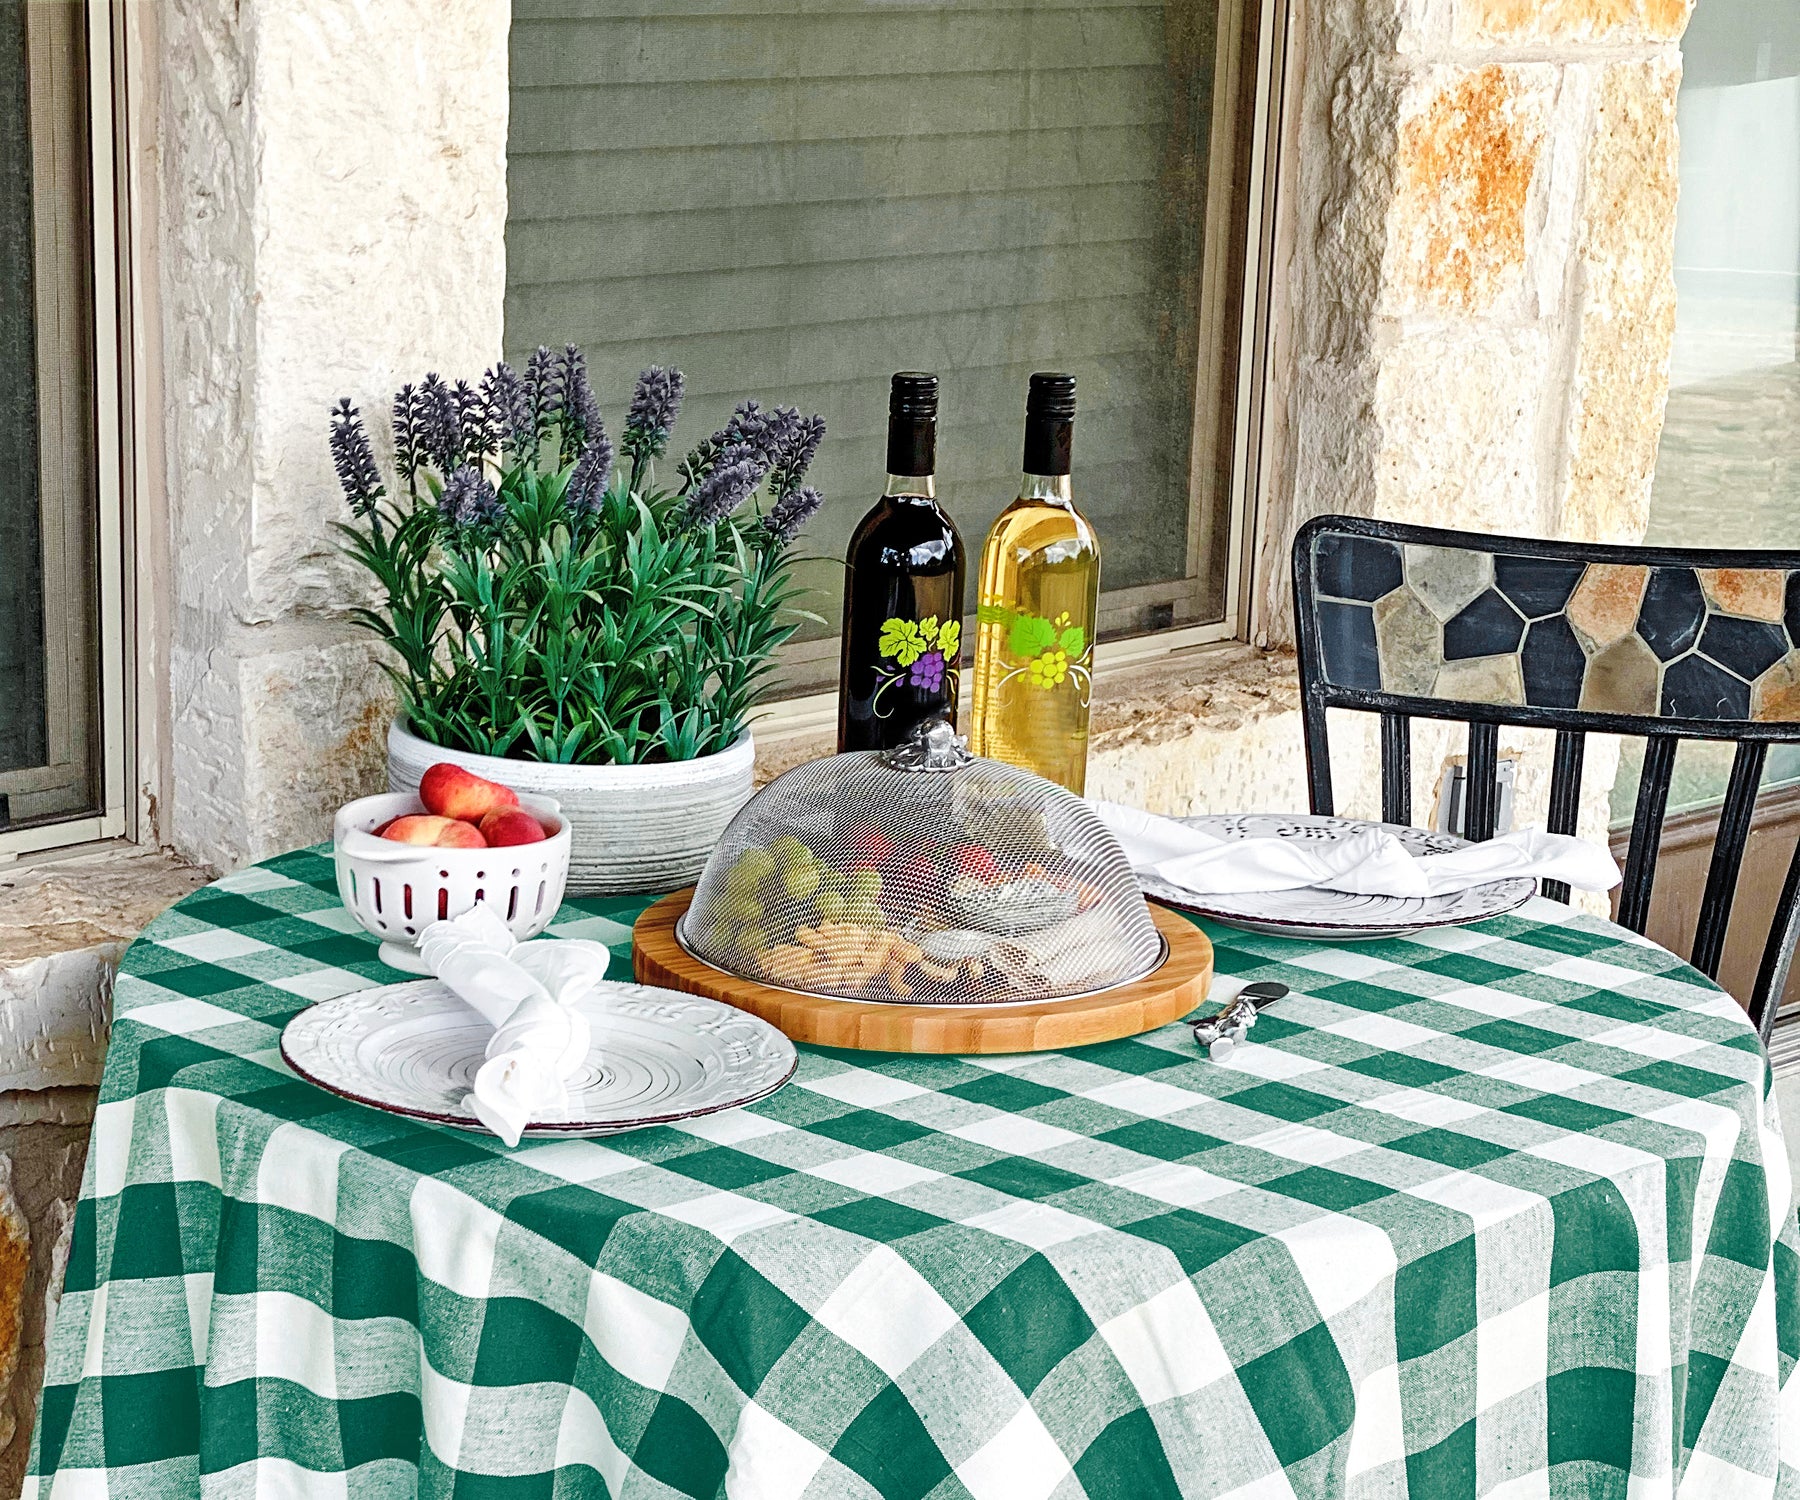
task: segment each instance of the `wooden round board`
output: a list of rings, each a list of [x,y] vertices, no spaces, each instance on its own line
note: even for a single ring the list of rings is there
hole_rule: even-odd
[[[1211,940],[1183,916],[1151,903],[1149,909],[1169,948],[1163,965],[1142,980],[1084,997],[1000,1006],[915,1006],[830,999],[775,988],[725,973],[686,952],[674,932],[693,895],[692,887],[659,900],[639,917],[634,929],[634,973],[640,982],[723,1000],[771,1023],[795,1041],[836,1048],[936,1054],[999,1054],[1064,1049],[1141,1034],[1186,1015],[1205,1001],[1214,971]]]

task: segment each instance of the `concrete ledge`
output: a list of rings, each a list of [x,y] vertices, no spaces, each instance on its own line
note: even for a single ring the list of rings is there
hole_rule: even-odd
[[[16,1495],[24,1470],[49,1326],[58,1300],[108,1033],[113,976],[126,944],[151,918],[209,877],[207,871],[163,852],[120,843],[6,867],[0,875],[0,1494]]]
[[[97,1086],[103,1061],[112,978],[126,944],[150,919],[208,878],[208,872],[169,853],[120,843],[58,858],[45,858],[9,868],[0,877],[0,1091]]]

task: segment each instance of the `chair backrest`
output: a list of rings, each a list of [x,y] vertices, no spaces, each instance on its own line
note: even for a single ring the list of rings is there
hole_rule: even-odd
[[[1690,961],[1716,979],[1768,746],[1800,740],[1800,554],[1610,546],[1472,534],[1329,515],[1304,525],[1294,543],[1295,609],[1310,799],[1315,813],[1334,810],[1325,710],[1360,709],[1380,714],[1383,819],[1410,823],[1410,719],[1422,717],[1469,722],[1464,833],[1477,840],[1493,836],[1498,808],[1497,753],[1500,725],[1520,725],[1556,731],[1548,826],[1552,832],[1575,832],[1586,733],[1597,731],[1647,737],[1618,920],[1641,934],[1647,921],[1677,744],[1682,739],[1734,741],[1736,745]],[[1776,911],[1749,1007],[1766,1040],[1800,935],[1800,852],[1797,847]],[[1547,881],[1544,894],[1567,901],[1568,888]]]

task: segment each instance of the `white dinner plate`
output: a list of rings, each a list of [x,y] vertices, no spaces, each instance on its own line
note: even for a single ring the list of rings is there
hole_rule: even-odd
[[[592,1028],[592,1047],[584,1068],[569,1082],[569,1107],[538,1116],[524,1130],[525,1137],[550,1138],[602,1135],[695,1117],[762,1100],[784,1085],[798,1067],[794,1043],[768,1023],[719,1001],[637,984],[605,982],[576,1004]],[[317,1003],[289,1021],[279,1042],[283,1057],[298,1075],[334,1094],[392,1113],[487,1134],[466,1099],[494,1029],[434,978],[359,991]]]
[[[1427,928],[1458,925],[1484,920],[1516,909],[1537,892],[1536,878],[1513,876],[1447,895],[1418,898],[1361,895],[1315,888],[1227,895],[1196,895],[1146,872],[1138,876],[1143,894],[1164,904],[1240,928],[1280,936],[1352,941],[1401,936]],[[1394,834],[1410,854],[1442,853],[1467,846],[1467,840],[1443,832],[1317,815],[1241,814],[1191,817],[1175,820],[1224,840],[1269,837],[1333,843],[1375,826]]]

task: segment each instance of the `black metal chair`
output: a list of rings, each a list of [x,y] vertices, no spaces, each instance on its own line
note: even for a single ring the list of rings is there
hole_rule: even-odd
[[[1293,551],[1297,640],[1310,799],[1314,813],[1334,811],[1325,711],[1338,708],[1377,712],[1381,718],[1382,817],[1410,824],[1410,720],[1416,717],[1468,722],[1465,834],[1475,840],[1493,837],[1498,809],[1498,733],[1503,724],[1555,730],[1548,828],[1575,832],[1586,733],[1603,732],[1646,737],[1645,755],[1618,909],[1619,922],[1641,934],[1647,922],[1677,743],[1684,738],[1737,743],[1690,957],[1695,967],[1716,979],[1768,747],[1800,740],[1800,554],[1591,545],[1464,533],[1328,515],[1302,527]],[[1800,852],[1795,849],[1748,1006],[1766,1042],[1800,935]],[[1567,887],[1546,881],[1544,894],[1567,902]]]

